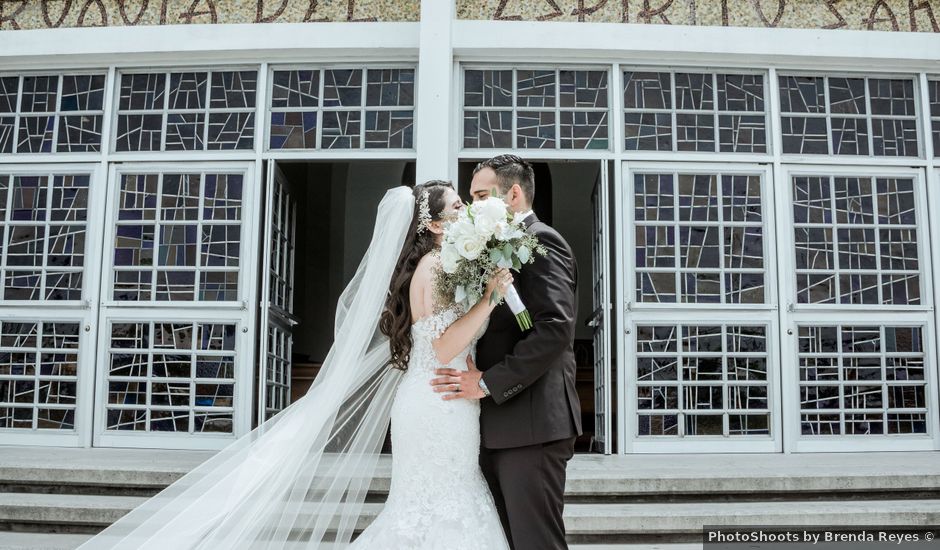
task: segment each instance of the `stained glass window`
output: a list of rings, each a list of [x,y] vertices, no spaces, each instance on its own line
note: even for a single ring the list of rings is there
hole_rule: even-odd
[[[141,321],[136,322],[115,322],[110,325],[110,345],[107,355],[107,395],[106,406],[107,430],[153,432],[172,432],[186,434],[214,432],[233,433],[235,369],[235,324],[167,321]]]
[[[781,111],[780,115],[784,153],[871,156],[918,156],[916,96],[913,78],[874,78],[862,76],[796,76],[780,75],[779,80]]]
[[[291,70],[274,70],[272,77],[269,149],[414,149],[415,68],[326,69],[310,68]]]
[[[689,151],[763,153],[767,151],[766,110],[764,79],[762,74],[703,73],[695,72],[658,72],[629,70],[623,73],[623,99],[625,123],[625,149],[629,151]]]
[[[100,151],[103,122],[103,108],[106,74],[33,74],[16,76],[0,76],[0,153],[48,153],[59,152],[79,153]]]
[[[2,273],[2,300],[82,300],[86,251],[89,174],[38,173],[34,174],[0,174],[0,269]]]
[[[609,149],[608,125],[609,109],[608,70],[597,70],[563,69],[468,69],[464,71],[463,110],[463,148],[580,149]]]
[[[634,190],[636,302],[759,304],[766,302],[765,281],[766,277],[762,195],[762,175],[758,173],[709,173],[660,171],[648,173],[634,173]]]
[[[921,303],[921,262],[918,246],[917,207],[915,180],[909,177],[840,176],[821,175],[814,176],[794,175],[792,180],[794,227],[793,226],[797,303],[814,304],[865,305],[878,304],[909,305]]]
[[[844,323],[831,325],[807,324],[798,327],[800,414],[801,432],[805,435],[849,435],[926,434],[928,413],[924,333],[924,326],[898,326],[887,324]]]
[[[124,301],[191,301],[204,302],[233,301],[240,298],[238,280],[242,250],[242,213],[243,173],[192,172],[126,173],[120,175],[118,194],[113,260],[113,299]]]
[[[252,149],[254,145],[257,70],[122,73],[120,77],[115,144],[115,151],[191,151]]]
[[[72,430],[75,426],[77,399],[79,340],[79,323],[58,321],[23,321],[1,320],[0,325],[0,428]]]
[[[759,324],[657,324],[637,324],[636,331],[637,428],[639,436],[722,436],[769,435],[771,428],[768,365],[768,326]]]

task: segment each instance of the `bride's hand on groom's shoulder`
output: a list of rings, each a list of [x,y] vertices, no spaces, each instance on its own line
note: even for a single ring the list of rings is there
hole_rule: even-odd
[[[436,378],[430,380],[433,391],[444,394],[442,400],[462,399],[482,399],[485,395],[479,385],[479,381],[483,373],[477,369],[472,357],[468,354],[467,359],[468,371],[462,371],[450,368],[441,368],[435,369]]]

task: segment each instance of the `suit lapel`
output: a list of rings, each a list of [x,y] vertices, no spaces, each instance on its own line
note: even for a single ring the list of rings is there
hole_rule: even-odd
[[[526,266],[523,266],[520,272],[515,275],[516,284],[515,285],[521,299],[525,302],[526,292],[524,281],[524,275],[526,271]],[[525,226],[525,231],[531,235],[533,232],[532,226],[540,221],[534,212],[523,218],[523,223]],[[510,310],[510,315],[513,321],[513,325],[515,325],[515,319]],[[508,312],[509,310],[508,305],[504,303],[500,305],[505,307]]]

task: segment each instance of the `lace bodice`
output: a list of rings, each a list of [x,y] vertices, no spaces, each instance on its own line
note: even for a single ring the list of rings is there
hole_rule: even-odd
[[[411,359],[408,366],[409,370],[414,368],[426,371],[444,367],[466,370],[466,357],[469,352],[475,358],[475,344],[485,331],[488,325],[488,318],[477,332],[469,345],[465,348],[447,365],[441,365],[433,348],[433,341],[444,333],[450,325],[451,325],[465,313],[455,305],[424,317],[412,324],[411,330],[413,344],[411,354]]]

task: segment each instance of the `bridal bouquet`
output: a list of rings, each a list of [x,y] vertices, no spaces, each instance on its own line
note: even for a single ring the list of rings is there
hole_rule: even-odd
[[[546,255],[547,251],[538,241],[536,237],[525,232],[522,220],[512,214],[503,200],[495,197],[469,204],[458,213],[456,217],[445,224],[441,252],[441,266],[437,278],[437,291],[441,296],[452,297],[454,301],[468,309],[482,298],[488,281],[496,269],[505,268],[519,271],[523,264],[534,262],[534,254]],[[532,328],[532,318],[513,287],[509,286],[505,298],[522,331]],[[490,302],[498,303],[504,298],[494,291]]]

